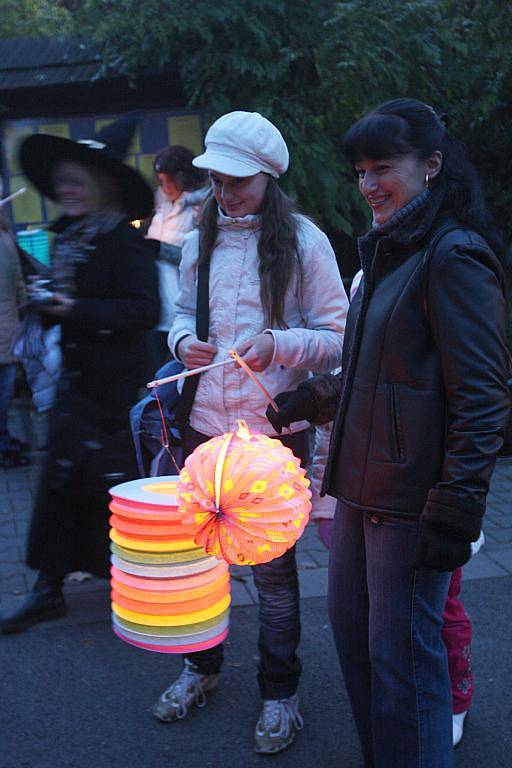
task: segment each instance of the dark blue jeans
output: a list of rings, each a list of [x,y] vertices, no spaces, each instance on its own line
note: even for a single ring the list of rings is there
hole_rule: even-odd
[[[260,623],[258,645],[260,656],[258,671],[259,688],[263,699],[275,699],[288,698],[296,692],[301,671],[301,663],[296,653],[300,639],[300,598],[295,553],[294,547],[281,556],[270,562],[251,567],[259,597],[259,619]],[[219,645],[207,650],[185,656],[198,667],[201,674],[215,674],[220,671],[223,659],[223,646]],[[308,435],[305,431],[291,435],[280,436],[281,442],[292,450],[305,467],[309,458]],[[209,438],[189,428],[184,435],[184,456],[188,455],[195,447]]]
[[[442,616],[451,574],[413,568],[412,563],[418,532],[418,520],[370,516],[339,503],[335,518],[329,567],[329,613],[340,662],[363,750],[366,768],[452,768],[452,706],[446,652],[441,636]]]

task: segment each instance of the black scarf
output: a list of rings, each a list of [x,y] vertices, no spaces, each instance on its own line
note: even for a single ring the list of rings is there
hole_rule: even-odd
[[[385,237],[394,243],[404,246],[411,246],[422,241],[431,230],[441,211],[446,192],[442,186],[434,190],[426,189],[398,211],[386,222],[382,225],[373,227],[370,231],[358,239],[358,250],[363,268],[366,273],[365,268],[373,258],[378,241]]]
[[[72,297],[75,289],[75,276],[76,266],[87,262],[91,251],[95,250],[93,242],[96,237],[110,231],[126,218],[125,214],[114,211],[103,211],[92,213],[80,218],[64,218],[58,221],[53,228],[57,233],[52,253],[52,277],[58,290],[62,291]]]

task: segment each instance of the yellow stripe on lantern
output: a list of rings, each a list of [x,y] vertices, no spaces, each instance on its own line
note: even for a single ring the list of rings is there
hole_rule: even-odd
[[[228,593],[222,600],[206,609],[192,613],[170,616],[155,615],[138,613],[122,607],[113,602],[110,604],[115,614],[128,621],[140,624],[155,626],[184,626],[188,624],[193,624],[210,619],[222,613],[230,606],[231,599]]]
[[[287,536],[280,532],[271,530],[265,530],[265,534],[271,542],[280,543],[286,543],[288,540]]]
[[[120,535],[116,530],[111,529],[109,535],[112,540],[117,544],[125,548],[138,551],[157,552],[172,552],[188,550],[197,550],[198,548],[193,539],[188,539],[175,542],[170,541],[158,542],[131,539]]]
[[[142,490],[153,493],[168,496],[175,496],[177,490],[178,480],[174,480],[172,481],[167,481],[159,483],[153,483],[146,485],[142,486]]]

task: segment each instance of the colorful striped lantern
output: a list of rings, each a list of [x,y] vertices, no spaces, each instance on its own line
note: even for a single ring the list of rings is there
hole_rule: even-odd
[[[214,438],[196,448],[187,459],[179,477],[178,493],[183,522],[192,535],[197,545],[202,546],[207,553],[230,563],[250,565],[268,562],[282,555],[295,544],[307,524],[311,507],[309,482],[298,458],[278,440],[256,433],[251,433],[244,422],[239,422],[239,431]]]
[[[111,489],[110,519],[112,608],[113,630],[123,640],[137,647],[164,653],[187,653],[206,649],[221,643],[228,634],[230,594],[228,566],[205,552],[192,538],[192,527],[183,524],[177,501],[177,477],[170,476],[141,479],[120,484]]]

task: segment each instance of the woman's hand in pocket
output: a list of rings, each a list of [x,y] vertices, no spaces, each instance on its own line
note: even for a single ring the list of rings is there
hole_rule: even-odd
[[[271,333],[260,333],[248,339],[237,347],[237,352],[247,365],[255,372],[261,372],[265,370],[271,362],[274,352],[274,339]]]

